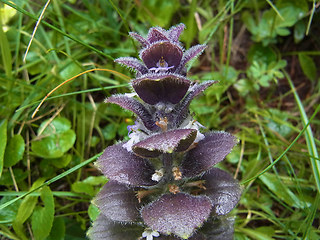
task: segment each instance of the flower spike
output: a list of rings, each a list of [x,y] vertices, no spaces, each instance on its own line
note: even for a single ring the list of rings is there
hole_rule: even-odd
[[[136,239],[143,240],[186,240],[233,239],[233,228],[234,218],[229,214],[239,201],[241,194],[241,189],[238,182],[228,172],[214,167],[228,155],[237,143],[237,138],[228,133],[220,131],[202,132],[206,129],[191,116],[189,108],[191,101],[217,81],[207,81],[200,83],[193,83],[187,76],[186,64],[201,54],[207,45],[196,45],[185,51],[178,39],[186,26],[181,23],[166,30],[159,27],[150,28],[146,37],[131,32],[130,36],[139,42],[142,48],[139,54],[139,59],[131,57],[120,57],[114,61],[135,71],[136,75],[131,81],[133,93],[129,94],[115,95],[107,98],[106,102],[116,104],[125,109],[133,112],[137,118],[134,125],[128,126],[128,135],[125,140],[107,148],[97,161],[96,165],[109,180],[92,202],[99,208],[100,214],[87,234],[91,240],[100,240],[104,239],[115,240],[121,239],[126,240]]]

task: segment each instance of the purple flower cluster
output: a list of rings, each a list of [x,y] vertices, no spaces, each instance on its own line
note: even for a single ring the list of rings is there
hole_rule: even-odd
[[[133,112],[137,117],[135,125],[128,127],[130,140],[106,148],[102,156],[98,160],[96,164],[103,174],[109,178],[108,182],[97,195],[93,202],[100,209],[100,214],[93,224],[88,233],[89,238],[95,240],[106,239],[113,240],[154,239],[191,239],[195,240],[212,239],[232,239],[233,233],[233,218],[226,215],[234,208],[240,198],[241,192],[238,182],[231,177],[227,172],[213,166],[223,160],[237,142],[236,138],[227,132],[213,132],[201,133],[200,129],[205,127],[193,119],[189,111],[190,102],[216,81],[207,81],[199,84],[191,82],[186,76],[186,64],[192,59],[198,56],[205,49],[206,45],[196,45],[185,51],[178,39],[185,27],[183,23],[166,30],[158,27],[151,28],[146,39],[136,33],[129,34],[141,44],[140,59],[128,57],[117,58],[116,62],[133,69],[136,73],[136,78],[131,81],[134,93],[110,96],[105,102],[113,103]]]

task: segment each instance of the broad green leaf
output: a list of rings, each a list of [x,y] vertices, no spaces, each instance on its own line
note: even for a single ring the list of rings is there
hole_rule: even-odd
[[[201,80],[207,80],[218,79],[219,81],[218,83],[213,85],[209,88],[206,91],[206,96],[214,96],[219,100],[229,87],[236,82],[239,73],[236,69],[231,66],[227,66],[223,65],[220,70],[219,72],[215,72],[209,73],[204,75]],[[208,107],[212,109],[212,106],[208,106]]]
[[[63,168],[67,166],[71,161],[72,159],[72,155],[70,154],[65,154],[60,158],[47,159],[47,161],[48,161],[54,166],[58,168]]]
[[[48,126],[49,119],[42,122],[37,132],[39,135],[42,131],[42,136],[50,135],[64,132],[70,129],[71,128],[71,124],[69,120],[65,118],[61,117],[57,117],[59,118],[55,118]]]
[[[197,33],[197,26],[196,24],[194,15],[197,7],[197,2],[196,0],[192,0],[191,2],[190,0],[190,9],[189,13],[185,16],[182,17],[181,22],[185,23],[186,27],[186,28],[180,38],[180,41],[182,41],[186,43],[186,48],[190,48],[190,46],[192,42],[195,38]],[[193,62],[192,60],[191,63]]]
[[[79,193],[83,193],[87,194],[91,196],[94,196],[96,193],[92,185],[88,184],[89,183],[80,182],[77,182],[73,183],[71,187],[73,192]]]
[[[7,169],[6,168],[3,172],[3,174],[0,179],[0,185],[11,186],[14,184],[13,181],[10,171]],[[14,168],[13,170],[13,174],[15,178],[16,183],[18,183],[22,181],[27,178],[28,174],[28,172],[22,169],[18,168]]]
[[[237,90],[241,96],[246,96],[248,94],[252,87],[248,79],[241,79],[237,81],[234,85],[234,86]]]
[[[307,55],[303,53],[300,53],[298,54],[300,65],[304,73],[308,78],[309,80],[313,81],[316,79],[317,75],[317,68],[315,64],[315,63],[312,58]]]
[[[244,11],[241,18],[242,18],[242,20],[247,28],[253,35],[257,33],[257,27],[256,22],[253,17],[252,13],[248,12],[249,11]]]
[[[248,62],[252,64],[254,62],[269,64],[269,63],[277,61],[277,55],[274,50],[271,47],[267,46],[263,46],[262,44],[256,43],[251,46],[248,53]]]
[[[281,69],[287,66],[287,61],[285,60],[280,60],[276,62],[275,61],[275,66],[273,68],[277,69]],[[283,78],[283,75],[282,76]]]
[[[86,237],[85,230],[81,228],[81,227],[78,220],[77,222],[75,219],[70,218],[66,218],[65,221],[66,226],[69,226],[66,228],[66,232],[65,239],[72,240],[80,240],[87,239]]]
[[[272,208],[274,202],[269,195],[263,194],[261,195],[258,196],[260,197],[254,196],[247,196],[245,195],[241,197],[240,202],[240,203],[249,208],[261,209],[263,211],[268,215],[268,218],[276,218],[275,214]]]
[[[34,49],[31,47],[26,57],[26,62],[31,62],[35,63],[28,67],[28,72],[33,75],[39,74],[43,72],[46,72],[49,64],[46,59],[42,59],[38,49]]]
[[[278,198],[283,201],[291,207],[302,208],[304,208],[308,206],[296,196],[276,175],[267,172],[262,175],[259,178]]]
[[[90,176],[87,178],[83,180],[83,182],[89,184],[93,186],[103,185],[104,184],[108,181],[106,177],[102,175],[103,176]]]
[[[288,118],[288,114],[285,112],[281,111],[277,109],[269,109],[269,111],[271,114],[271,116],[270,117],[266,117],[267,122],[267,126],[273,131],[276,132],[285,137],[289,135],[292,131],[290,125],[287,120]]]
[[[46,158],[59,158],[63,156],[65,152],[67,152],[73,145],[76,139],[75,132],[71,129],[71,124],[69,120],[65,118],[56,118],[47,126],[48,120],[43,122],[40,126],[38,130],[38,134],[41,133],[38,139],[34,140],[31,144],[31,148],[34,154],[41,157]]]
[[[73,62],[72,62],[68,64],[60,73],[61,78],[65,80],[69,79],[69,78],[73,77],[81,72],[82,70],[80,66]]]
[[[16,13],[17,11],[13,8],[7,5],[3,5],[3,7],[0,7],[0,20],[2,23],[2,24],[6,25],[10,20]]]
[[[306,25],[304,21],[302,20],[301,20],[294,25],[294,30],[293,34],[295,43],[298,43],[304,39],[306,31]]]
[[[7,142],[7,120],[5,119],[0,122],[0,179],[2,174],[3,169],[4,159],[4,155]]]
[[[100,212],[98,208],[98,206],[97,208],[94,204],[90,204],[88,210],[88,214],[90,218],[90,219],[92,222],[95,221],[98,216]]]
[[[262,75],[259,80],[259,84],[263,87],[269,87],[270,84],[269,83],[270,79],[271,80],[269,76],[267,75]]]
[[[117,130],[117,126],[113,123],[109,123],[111,124],[106,125],[102,130],[103,135],[106,140],[111,140],[115,138],[116,136]]]
[[[242,19],[249,31],[251,32],[253,40],[257,42],[262,42],[265,47],[271,43],[276,43],[277,39],[277,35],[282,36],[286,36],[290,34],[290,30],[287,28],[294,26],[296,23],[298,21],[307,14],[308,10],[308,6],[305,0],[284,0],[282,1],[276,1],[276,7],[278,12],[271,8],[263,12],[262,17],[257,21],[252,17],[252,13],[245,11],[242,16]]]
[[[31,147],[32,151],[37,155],[44,158],[57,158],[62,157],[64,153],[68,151],[73,145],[75,141],[76,137],[74,131],[70,129],[62,133],[49,136],[38,141],[32,142]]]
[[[33,196],[27,195],[22,201],[19,207],[18,212],[15,219],[12,224],[13,228],[18,236],[22,239],[27,239],[24,228],[23,224],[31,215],[36,205],[38,200],[38,196]],[[40,186],[44,181],[44,179],[39,179],[35,182],[34,182],[30,190],[34,189]]]
[[[10,140],[9,138],[8,144],[5,151],[4,164],[5,167],[11,167],[13,166],[20,161],[23,157],[23,156],[25,149],[25,143],[23,137],[20,135],[14,135]]]
[[[37,206],[34,211],[32,215],[31,221],[33,233],[35,240],[42,240],[49,236],[53,224],[54,216],[54,200],[53,195],[49,187],[46,186],[42,188],[40,197],[42,201],[44,206]]]
[[[48,159],[42,159],[39,165],[39,169],[41,173],[42,177],[48,179],[54,177],[56,174],[56,168],[50,164],[49,163],[50,160]]]
[[[86,180],[76,182],[72,184],[72,191],[76,192],[77,193],[82,193],[89,194],[90,196],[94,196],[98,193],[97,192],[99,189],[93,187],[105,184],[107,182],[107,178],[104,176],[91,176],[85,179]]]
[[[277,35],[282,36],[286,36],[290,35],[291,31],[286,28],[277,28],[276,31]]]
[[[143,0],[140,4],[141,7],[139,9],[138,15],[141,20],[150,22],[151,25],[156,26],[164,27],[168,25],[175,12],[180,6],[180,4],[178,0],[167,1],[159,0]]]
[[[90,143],[90,147],[91,147],[95,148],[98,143],[100,142],[100,138],[96,136],[92,136],[91,142]]]
[[[66,228],[64,220],[64,218],[60,217],[58,217],[54,219],[50,234],[46,239],[47,240],[64,240],[65,238],[65,232]]]
[[[118,129],[118,134],[121,136],[127,136],[128,134],[127,127],[127,123],[125,122],[121,122],[123,123],[120,123],[118,128],[117,131]]]
[[[141,3],[139,10],[139,14],[138,14],[141,20],[146,21],[146,20],[152,24],[150,25],[164,27],[168,25],[171,20],[172,17],[175,12],[180,6],[179,1],[177,0],[168,1],[156,0],[142,0]],[[157,16],[156,18],[153,16]]]

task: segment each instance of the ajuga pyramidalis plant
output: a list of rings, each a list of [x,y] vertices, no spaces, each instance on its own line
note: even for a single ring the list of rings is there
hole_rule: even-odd
[[[106,240],[167,239],[191,239],[195,240],[212,239],[233,239],[233,217],[227,215],[237,204],[241,194],[240,187],[237,181],[226,172],[213,166],[225,158],[237,142],[236,138],[229,133],[218,131],[203,133],[205,127],[191,117],[189,110],[190,101],[216,82],[208,81],[201,83],[195,83],[187,78],[186,64],[192,59],[198,56],[207,46],[198,44],[185,51],[178,39],[185,27],[182,23],[167,30],[157,27],[150,28],[146,39],[135,32],[129,34],[141,44],[140,60],[130,57],[121,57],[115,61],[134,70],[137,77],[130,82],[134,93],[114,95],[106,99],[106,103],[113,103],[133,112],[137,117],[136,124],[128,127],[130,140],[116,144],[106,148],[102,156],[97,160],[96,165],[109,180],[92,202],[100,209],[100,214],[94,222],[88,233],[89,238],[93,240]]]

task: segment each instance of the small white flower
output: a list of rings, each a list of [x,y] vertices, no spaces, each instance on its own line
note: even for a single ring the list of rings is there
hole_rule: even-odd
[[[127,149],[128,152],[132,152],[132,147],[135,143],[139,142],[140,138],[140,134],[136,132],[132,132],[134,133],[130,133],[129,136],[130,137],[129,141],[124,144],[123,143],[123,148]]]
[[[131,93],[125,93],[124,95],[131,98],[132,97],[138,96],[137,95],[137,93],[135,92]]]
[[[197,135],[194,141],[194,143],[197,143],[205,138],[205,136],[198,130],[201,128],[205,128],[204,126],[197,121],[194,120],[190,118],[188,119],[187,119],[181,124],[182,126],[182,128],[189,129],[193,129],[197,130]]]
[[[141,123],[137,122],[135,122],[135,125],[128,126],[129,135],[128,133],[128,135],[130,139],[124,144],[123,143],[123,148],[125,148],[128,152],[132,152],[132,146],[142,140],[146,138],[148,136],[139,129],[143,129]]]
[[[153,237],[158,237],[161,235],[156,231],[151,230],[153,229],[147,228],[146,228],[144,232],[142,234],[142,238],[146,238],[146,240],[153,240]]]
[[[156,170],[154,174],[152,176],[152,180],[158,182],[162,179],[164,172],[164,170],[162,169],[158,170]]]

